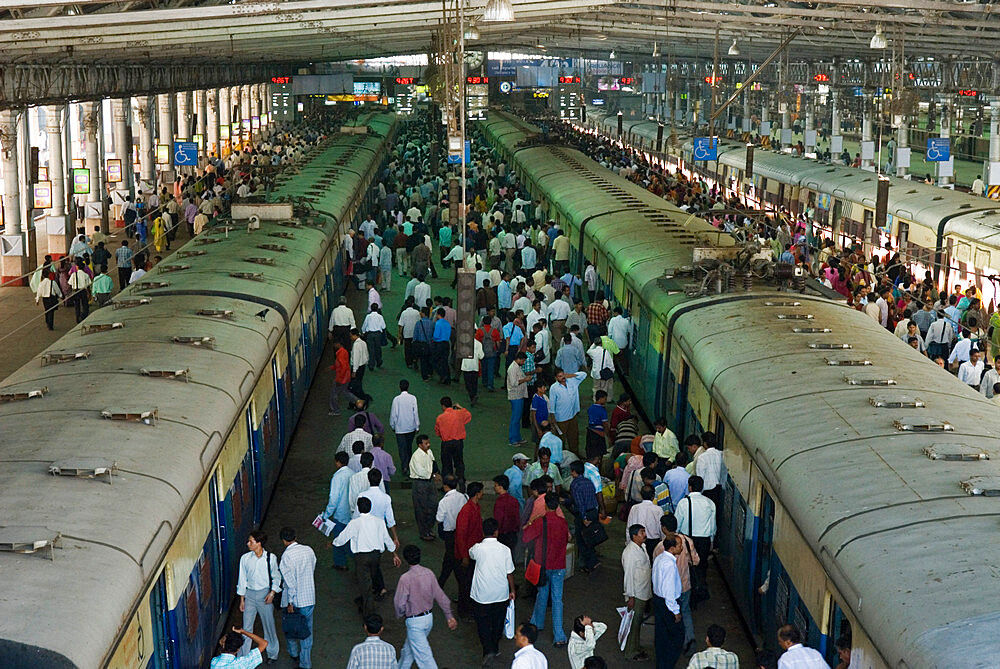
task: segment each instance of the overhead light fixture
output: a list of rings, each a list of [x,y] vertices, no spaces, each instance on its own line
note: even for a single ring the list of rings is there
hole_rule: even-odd
[[[656,58],[660,57],[660,50],[657,43],[655,41],[652,53],[652,58]]]
[[[610,51],[609,58],[612,60],[616,59],[616,53],[614,49],[613,49]]]
[[[470,25],[465,29],[464,36],[464,40],[476,40],[480,39],[480,33],[476,25]]]
[[[489,0],[486,6],[481,20],[485,22],[510,22],[514,21],[514,12],[511,0]]]
[[[732,43],[728,51],[728,56],[738,56],[742,54],[737,44],[736,38],[734,38]]]
[[[888,45],[887,40],[883,32],[883,26],[877,23],[875,33],[872,37],[869,45],[871,49],[886,49]]]

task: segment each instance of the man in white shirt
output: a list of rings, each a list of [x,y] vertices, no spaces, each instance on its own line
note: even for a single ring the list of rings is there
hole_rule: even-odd
[[[353,474],[349,480],[348,489],[348,500],[352,518],[357,516],[357,501],[361,494],[370,487],[368,472],[372,470],[374,462],[374,455],[368,451],[360,455],[361,470]],[[384,483],[380,482],[379,486],[384,492]]]
[[[547,669],[548,665],[546,656],[536,649],[532,644],[537,640],[538,632],[536,626],[530,623],[521,623],[515,632],[514,640],[518,649],[515,653],[510,669]]]
[[[681,654],[684,643],[684,631],[678,598],[682,595],[682,586],[676,558],[682,551],[680,541],[675,538],[673,544],[668,546],[666,551],[657,556],[652,565],[652,581],[653,603],[655,618],[655,647],[657,667],[674,667]]]
[[[695,473],[703,479],[703,494],[715,503],[717,512],[722,501],[722,490],[721,485],[724,471],[723,454],[716,446],[707,446],[695,465]]]
[[[642,524],[629,524],[628,529],[628,541],[621,558],[624,575],[623,593],[626,599],[626,608],[635,613],[628,634],[624,651],[627,660],[647,660],[649,655],[640,646],[640,632],[643,616],[647,609],[652,598],[651,577],[651,567],[648,554],[645,549],[646,531]]]
[[[635,524],[641,525],[645,528],[646,540],[646,549],[651,559],[653,550],[663,536],[660,524],[660,519],[663,515],[663,509],[654,500],[655,492],[651,486],[645,485],[640,490],[641,502],[633,506],[629,512],[626,527],[630,528]],[[626,539],[630,538],[630,530],[627,530]]]
[[[427,301],[431,299],[431,287],[425,280],[425,275],[420,275],[418,283],[414,286],[413,293],[414,301],[415,305],[418,309],[427,306]]]
[[[980,357],[980,352],[974,349],[969,352],[969,359],[961,364],[958,371],[958,379],[962,382],[978,390],[981,381],[986,367]]]
[[[679,532],[688,536],[692,539],[700,559],[699,564],[691,569],[692,585],[706,585],[708,559],[716,529],[716,505],[712,500],[702,494],[704,482],[700,476],[690,476],[688,483],[689,494],[677,504],[675,511]]]
[[[828,665],[820,652],[802,645],[802,637],[800,631],[793,625],[788,624],[780,627],[777,634],[779,647],[784,651],[778,662],[778,669],[828,669]]]
[[[352,309],[346,305],[346,298],[342,296],[339,301],[338,306],[334,308],[331,314],[328,327],[329,337],[334,340],[339,341],[346,347],[350,347],[350,330],[357,327],[356,320]]]
[[[392,400],[389,419],[389,427],[395,432],[402,471],[404,475],[409,476],[409,464],[412,452],[412,446],[414,438],[420,427],[420,423],[417,398],[408,392],[409,386],[409,381],[404,379],[399,382],[400,393]]]
[[[366,403],[370,403],[373,398],[364,391],[363,384],[364,375],[369,361],[369,353],[367,344],[360,336],[359,331],[353,327],[350,331],[351,346],[350,351],[350,361],[352,376],[349,386],[349,390],[357,397],[366,401]]]
[[[267,535],[258,530],[250,533],[247,543],[249,551],[240,557],[237,587],[237,594],[240,598],[240,609],[243,614],[243,628],[253,631],[256,617],[260,615],[265,638],[267,642],[269,663],[277,659],[279,652],[279,641],[275,626],[274,609],[272,602],[275,595],[281,591],[281,578],[277,557],[263,548]],[[241,652],[244,656],[251,651],[251,638],[245,637]]]
[[[620,307],[614,307],[614,316],[607,322],[608,335],[616,344],[622,352],[627,350],[631,342],[631,334],[632,324],[630,318],[624,315],[624,310]]]
[[[598,391],[603,390],[609,397],[613,397],[615,364],[613,355],[602,347],[599,340],[594,342],[588,350],[587,354],[591,361],[591,376],[593,380],[592,397],[595,402]],[[606,379],[601,377],[609,375],[604,370],[610,370],[610,377]]]
[[[404,360],[407,367],[413,368],[416,364],[416,358],[412,349],[412,342],[414,333],[414,329],[420,318],[420,314],[419,310],[415,308],[415,301],[407,299],[397,322],[398,328],[398,337],[403,343]]]
[[[458,573],[456,569],[458,562],[455,556],[454,543],[457,517],[462,508],[468,500],[468,496],[458,490],[458,478],[452,474],[443,478],[442,486],[445,493],[438,503],[435,519],[439,526],[439,531],[445,542],[445,548],[441,570],[438,580],[439,586],[443,587],[453,572],[458,579]]]
[[[513,578],[514,566],[510,549],[498,541],[499,524],[495,518],[489,518],[483,521],[483,529],[484,539],[469,549],[469,557],[475,564],[470,593],[473,604],[473,610],[479,636],[483,649],[484,665],[499,654],[499,642],[504,626],[505,616],[509,601],[515,598],[515,588]]]
[[[288,612],[299,612],[306,618],[309,635],[306,639],[287,639],[290,656],[297,660],[299,668],[307,669],[311,668],[311,649],[313,642],[313,612],[316,601],[314,575],[316,556],[311,547],[297,543],[295,529],[285,526],[280,532],[280,537],[285,548],[280,561],[280,569],[284,585],[281,602]]]
[[[367,616],[374,612],[374,595],[373,588],[377,588],[378,594],[383,597],[385,593],[384,582],[381,577],[380,560],[383,550],[391,551],[393,558],[393,563],[396,568],[402,564],[396,550],[399,544],[389,534],[383,519],[375,517],[372,513],[372,501],[366,497],[360,497],[357,502],[358,516],[352,519],[342,533],[332,541],[334,546],[340,546],[350,542],[350,548],[353,555],[360,591],[360,595],[354,599],[362,615]]]
[[[460,367],[467,392],[469,396],[471,406],[475,407],[478,400],[478,387],[480,372],[481,362],[484,357],[484,349],[481,341],[477,339],[473,339],[474,351],[473,357],[461,359]]]
[[[409,474],[412,486],[412,495],[415,517],[421,539],[428,541],[433,541],[433,530],[437,498],[437,492],[433,481],[437,467],[433,453],[430,449],[430,441],[427,435],[421,434],[416,437],[417,448],[413,453],[409,463]]]
[[[955,338],[955,332],[947,318],[940,317],[928,326],[925,342],[927,347],[929,357],[933,358],[940,357],[946,357]]]
[[[879,310],[879,323],[884,327],[888,328],[889,302],[892,298],[892,290],[889,288],[885,288],[875,303]]]

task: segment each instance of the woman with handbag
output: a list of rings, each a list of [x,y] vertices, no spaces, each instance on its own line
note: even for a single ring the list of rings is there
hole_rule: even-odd
[[[243,628],[252,631],[258,614],[262,622],[267,654],[266,664],[276,663],[279,651],[279,643],[275,622],[274,600],[276,593],[281,592],[281,577],[276,556],[263,548],[268,536],[263,532],[258,530],[250,533],[247,543],[249,551],[240,558],[237,590],[240,600],[240,610],[243,614]],[[250,652],[251,638],[247,637],[244,641],[241,654]]]

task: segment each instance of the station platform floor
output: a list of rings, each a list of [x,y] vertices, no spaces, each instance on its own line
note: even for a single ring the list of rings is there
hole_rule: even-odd
[[[54,314],[54,331],[46,328],[42,306],[34,303],[34,295],[28,286],[2,286],[0,290],[0,382],[63,336],[76,325],[73,307],[61,304]],[[125,237],[122,230],[112,228],[108,236],[107,248],[115,249]],[[180,226],[176,240],[171,245],[174,251],[188,241],[189,237],[185,226]],[[109,266],[117,295],[119,288],[116,268],[113,257]],[[37,246],[39,260],[43,259],[46,253],[45,242],[40,239]],[[94,301],[90,303],[91,315],[98,309]],[[159,254],[166,258],[171,252],[165,251]],[[137,245],[133,240],[130,244],[134,251]]]
[[[311,546],[317,554],[316,581],[317,599],[312,657],[314,667],[343,667],[353,645],[365,639],[353,600],[357,593],[353,571],[334,571],[328,539],[309,525],[326,504],[335,450],[346,430],[347,412],[338,417],[327,416],[333,348],[327,347],[296,431],[262,527],[276,546],[279,530],[285,525],[297,528],[301,542]],[[569,635],[574,617],[583,613],[608,624],[610,630],[598,641],[596,654],[603,656],[611,667],[654,667],[654,661],[627,662],[617,647],[615,637],[620,619],[615,609],[623,604],[620,554],[624,546],[625,524],[615,519],[608,528],[609,540],[598,549],[602,565],[590,575],[579,573],[566,580],[564,596],[564,628]],[[401,377],[411,381],[410,392],[418,397],[422,431],[432,435],[432,450],[440,459],[440,440],[433,436],[434,419],[439,412],[439,398],[447,394],[464,407],[470,406],[463,382],[444,386],[435,381],[422,382],[418,373],[404,367],[401,347],[383,349],[384,367],[365,375],[365,390],[375,398],[370,409],[385,423]],[[467,479],[487,481],[510,466],[513,453],[520,449],[531,456],[532,444],[514,450],[506,443],[509,407],[505,391],[481,394],[470,424],[465,449]],[[697,650],[703,650],[705,630],[710,623],[722,624],[728,631],[727,648],[739,654],[742,666],[752,666],[753,650],[717,570],[712,567],[710,585],[713,598],[694,612]],[[481,666],[481,650],[474,622],[460,620],[457,631],[449,631],[440,610],[435,606],[431,643],[438,665],[455,669]],[[423,551],[423,565],[439,573],[444,543],[419,541],[409,488],[400,486],[398,473],[389,487],[402,546],[416,542]],[[383,638],[400,650],[405,638],[405,626],[394,615],[392,596],[397,579],[407,566],[395,570],[387,557],[381,561],[390,594],[376,607],[387,627]],[[549,621],[536,646],[547,656],[553,669],[569,667],[566,650],[554,648]],[[387,323],[395,323],[406,281],[395,275],[390,292],[382,294]],[[430,281],[435,295],[455,295],[449,284],[453,270],[445,270],[439,279]],[[509,667],[515,649],[513,641],[502,639],[501,654],[492,667]],[[519,598],[515,603],[518,621],[529,619],[533,600]],[[651,617],[642,631],[642,643],[652,654],[654,629]],[[364,294],[351,290],[347,298],[357,314],[366,305]],[[278,669],[296,666],[289,657],[283,641]],[[591,388],[589,380],[581,388],[583,410],[590,404]],[[488,495],[483,502],[483,517],[490,516],[494,499]],[[451,598],[457,598],[457,584],[452,578],[444,588]],[[390,433],[387,448],[399,466],[395,440]],[[523,583],[523,565],[514,574],[518,583]],[[231,614],[231,624],[241,623],[238,612]],[[676,666],[685,667],[689,659],[683,656]]]

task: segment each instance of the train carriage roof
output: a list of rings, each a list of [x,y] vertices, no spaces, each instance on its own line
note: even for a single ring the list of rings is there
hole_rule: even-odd
[[[992,666],[996,659],[991,645],[1000,629],[1000,581],[994,549],[984,538],[995,532],[1000,514],[1000,497],[969,496],[960,485],[972,476],[1000,477],[1000,423],[995,406],[899,342],[864,314],[835,304],[801,297],[802,307],[765,307],[760,300],[724,300],[677,316],[675,332],[685,353],[822,564],[891,667],[904,660],[908,667]],[[979,449],[991,459],[960,462],[929,459],[923,452],[924,447]],[[791,322],[776,318],[782,312],[813,313],[810,325],[833,328],[831,335],[794,334]],[[890,398],[918,397],[927,408],[876,408],[869,399],[880,395]],[[828,366],[826,357],[870,358],[871,367]],[[852,350],[825,351],[808,348],[813,340],[852,344]],[[882,387],[850,385],[845,379],[893,379],[897,385]],[[948,420],[954,432],[920,432],[918,426]],[[961,662],[952,655],[955,648],[962,648]],[[899,430],[894,421],[913,430]]]

